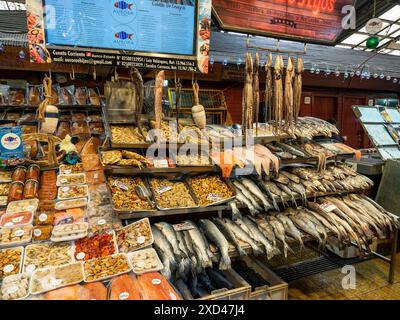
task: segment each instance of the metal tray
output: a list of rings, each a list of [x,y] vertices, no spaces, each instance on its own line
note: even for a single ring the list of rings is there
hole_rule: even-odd
[[[201,206],[199,207],[208,207],[220,205],[231,201],[235,199],[236,199],[236,191],[233,184],[227,179],[220,177],[220,178],[231,190],[233,194],[233,196],[204,206],[199,205]],[[192,178],[205,177],[215,175],[215,173],[207,173],[209,174],[205,174],[199,175],[195,177],[189,177],[188,176],[187,181],[191,189],[193,190],[192,186],[192,181],[191,183]],[[193,194],[197,197],[194,191],[193,192]]]
[[[155,193],[156,192],[151,186],[150,180],[149,182],[148,180],[148,184],[152,193],[154,201],[155,201],[157,209],[161,211],[165,211],[179,209],[192,209],[199,208],[199,202],[191,187],[185,178],[181,176],[173,178],[168,180],[175,182],[183,182],[188,190],[190,195],[194,201],[196,205],[194,206],[185,207],[165,208],[161,207],[158,202]],[[153,178],[149,178],[149,180],[151,179]],[[169,178],[165,178],[163,179],[167,179]],[[158,177],[153,177],[156,178]]]

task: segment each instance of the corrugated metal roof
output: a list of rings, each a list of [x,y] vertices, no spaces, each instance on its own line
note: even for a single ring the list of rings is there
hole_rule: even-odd
[[[26,11],[0,11],[0,32],[15,33],[27,33]]]

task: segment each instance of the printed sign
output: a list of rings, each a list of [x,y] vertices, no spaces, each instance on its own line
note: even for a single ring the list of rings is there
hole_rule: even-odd
[[[212,4],[215,15],[219,23],[223,29],[264,35],[285,38],[295,39],[303,41],[319,43],[328,43],[333,44],[342,31],[342,21],[345,16],[342,12],[342,8],[347,5],[354,5],[355,0],[256,0],[252,1],[240,0],[213,0]]]
[[[23,150],[22,135],[21,126],[17,126],[15,127],[0,127],[0,154],[3,161],[22,159],[24,158]]]

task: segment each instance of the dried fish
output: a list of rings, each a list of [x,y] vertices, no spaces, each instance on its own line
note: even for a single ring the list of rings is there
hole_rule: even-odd
[[[265,66],[266,77],[265,98],[265,121],[266,123],[271,121],[272,120],[273,112],[273,70],[272,72],[273,58],[271,52],[268,56]]]
[[[293,88],[294,106],[294,116],[295,124],[297,127],[298,121],[298,119],[300,111],[301,104],[302,86],[302,79],[303,65],[303,61],[301,57],[298,57],[297,62],[297,66],[295,72],[294,84]]]
[[[162,105],[163,89],[165,77],[165,75],[164,71],[161,71],[157,73],[155,83],[155,108],[154,106],[155,114],[155,129],[161,130],[162,114]]]

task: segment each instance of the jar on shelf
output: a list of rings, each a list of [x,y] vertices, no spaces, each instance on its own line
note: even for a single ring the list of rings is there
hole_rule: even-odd
[[[34,164],[33,163],[30,167],[29,165],[26,175],[26,180],[34,180],[39,181],[40,175],[40,167],[38,165]]]
[[[21,200],[23,199],[24,189],[24,183],[20,181],[15,181],[11,183],[8,196],[8,203],[15,201]]]
[[[17,181],[22,182],[24,183],[26,179],[26,175],[27,169],[25,167],[21,166],[18,167],[17,166],[12,175],[12,181]]]
[[[26,199],[31,199],[38,198],[39,187],[39,183],[37,180],[31,179],[26,181],[24,191],[23,198]]]

